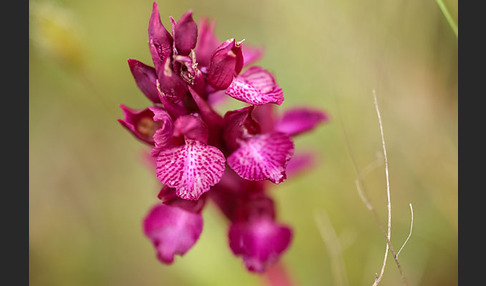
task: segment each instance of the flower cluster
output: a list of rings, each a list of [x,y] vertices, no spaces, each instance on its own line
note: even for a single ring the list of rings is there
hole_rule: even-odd
[[[325,113],[307,108],[293,108],[278,116],[273,108],[284,101],[283,92],[270,72],[258,66],[249,66],[262,56],[264,49],[251,47],[233,39],[220,42],[214,33],[214,23],[203,18],[197,26],[190,9],[177,21],[170,17],[172,34],[167,31],[160,19],[158,4],[154,2],[148,28],[148,43],[153,62],[153,67],[133,59],[128,60],[129,67],[138,87],[153,104],[145,109],[133,109],[120,104],[125,118],[118,121],[137,138],[152,148],[150,154],[162,187],[158,197],[162,202],[155,205],[144,219],[143,232],[153,243],[159,260],[166,264],[172,263],[176,254],[183,255],[196,243],[203,229],[202,211],[209,199],[221,210],[230,223],[228,235],[230,248],[235,255],[241,256],[248,270],[261,273],[288,248],[292,239],[292,229],[276,221],[274,202],[268,194],[268,183],[279,184],[287,178],[287,174],[305,165],[306,159],[293,158],[294,150],[293,137],[310,130],[328,119]],[[216,103],[226,95],[248,104],[244,108],[228,111],[222,116],[214,108]]]

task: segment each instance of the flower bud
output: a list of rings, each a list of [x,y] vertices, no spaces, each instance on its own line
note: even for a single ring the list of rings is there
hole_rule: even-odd
[[[195,48],[198,34],[198,30],[197,25],[194,21],[192,17],[192,10],[189,10],[183,15],[179,21],[175,24],[173,33],[174,39],[175,47],[179,55],[185,56],[189,55],[190,51]]]
[[[161,21],[157,3],[155,1],[153,4],[153,10],[149,22],[148,32],[149,38],[149,46],[152,57],[156,71],[162,67],[164,60],[172,55],[172,50],[173,38],[163,25]]]
[[[212,55],[208,72],[207,80],[210,85],[219,90],[226,89],[230,85],[234,78],[241,70],[243,66],[243,57],[240,44],[235,42],[235,39],[229,39],[219,46]]]
[[[144,94],[148,99],[154,103],[161,103],[159,98],[156,84],[157,76],[154,68],[147,65],[137,60],[133,59],[128,59],[128,63],[132,74],[135,80],[138,87]]]

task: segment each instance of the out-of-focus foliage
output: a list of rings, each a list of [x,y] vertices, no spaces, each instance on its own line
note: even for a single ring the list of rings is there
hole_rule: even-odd
[[[265,46],[266,54],[258,64],[274,73],[286,97],[280,110],[297,105],[310,105],[330,112],[331,122],[296,140],[296,151],[315,151],[318,162],[313,168],[271,189],[278,208],[279,220],[292,225],[295,235],[291,248],[281,259],[297,285],[336,285],[335,258],[320,235],[315,213],[324,213],[331,223],[343,250],[341,258],[349,285],[371,285],[383,262],[385,241],[377,223],[360,198],[355,186],[356,174],[344,136],[345,128],[349,145],[360,171],[382,158],[380,132],[371,94],[375,89],[381,111],[389,162],[392,210],[392,244],[398,250],[408,234],[410,225],[409,202],[414,208],[414,233],[398,258],[410,285],[456,285],[458,277],[458,207],[458,126],[457,102],[458,94],[458,39],[436,1],[331,0],[291,1],[287,0],[243,1],[158,1],[163,24],[170,28],[169,15],[177,20],[187,9],[193,9],[196,21],[205,15],[216,20],[216,32],[221,41],[232,37],[250,44]],[[67,1],[30,0],[29,88],[29,182],[30,186],[29,209],[29,278],[32,285],[262,285],[265,279],[247,272],[239,258],[235,258],[227,246],[227,224],[212,204],[204,212],[204,230],[195,247],[171,266],[162,265],[156,259],[151,243],[142,234],[141,219],[155,202],[159,183],[143,157],[144,147],[115,121],[122,116],[119,103],[135,108],[145,107],[150,103],[137,88],[128,67],[127,58],[133,58],[151,64],[147,41],[147,27],[152,7],[152,1]],[[382,224],[386,226],[386,195],[384,170],[382,164],[365,175],[368,197],[376,209]],[[396,266],[390,257],[381,285],[400,285],[401,279]],[[457,1],[442,1],[453,18],[457,24]]]

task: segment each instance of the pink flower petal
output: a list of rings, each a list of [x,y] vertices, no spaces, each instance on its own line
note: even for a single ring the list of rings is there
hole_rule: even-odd
[[[174,102],[180,101],[184,96],[187,92],[187,85],[185,81],[180,77],[180,75],[173,71],[171,65],[172,65],[171,58],[168,57],[163,60],[163,66],[157,70],[157,73],[160,91],[170,100]]]
[[[209,134],[207,126],[197,113],[194,115],[187,115],[177,118],[174,124],[174,132],[173,134],[175,137],[184,136],[185,139],[192,139],[207,144]]]
[[[242,50],[244,62],[244,66],[248,66],[259,60],[263,55],[264,53],[264,48],[262,47],[252,47],[245,44],[243,45],[242,46]]]
[[[224,171],[225,165],[225,158],[222,152],[218,148],[193,140],[188,139],[184,145],[162,150],[158,155],[157,160],[157,176],[162,183],[168,186],[176,189],[176,194],[183,199],[196,200],[204,193],[209,191],[210,187],[219,182]]]
[[[281,105],[284,99],[282,89],[277,84],[272,74],[266,70],[265,70],[260,67],[251,67],[241,75],[234,79],[226,90],[226,94],[241,101],[254,105],[260,105],[268,103],[274,103],[278,105]]]
[[[227,158],[228,165],[239,175],[243,178],[249,180],[261,180],[268,179],[277,184],[283,181],[286,177],[286,166],[293,154],[294,150],[294,145],[292,140],[287,134],[279,132],[274,132],[255,136],[242,143],[240,147]]]
[[[160,204],[153,207],[144,219],[143,225],[144,233],[152,242],[156,250],[158,259],[163,263],[170,264],[174,261],[174,255],[183,255],[192,248],[199,238],[203,227],[203,221],[201,213],[194,213],[178,207]]]
[[[219,45],[221,43],[214,33],[215,22],[214,20],[210,21],[206,18],[202,18],[199,23],[199,34],[197,43],[195,49],[196,56],[199,67],[204,67],[209,66],[211,55]]]
[[[119,105],[122,109],[125,119],[118,119],[118,121],[138,139],[150,145],[154,145],[153,135],[160,126],[160,123],[156,122],[152,119],[153,113],[149,108],[141,109],[133,109],[126,106],[122,104]]]
[[[286,170],[288,177],[294,176],[299,174],[307,170],[312,166],[313,166],[315,162],[316,154],[309,152],[306,153],[294,154],[290,161],[289,161],[287,165]]]
[[[222,137],[226,146],[231,153],[239,147],[239,143],[242,139],[246,139],[250,136],[260,133],[260,127],[257,122],[252,119],[251,114],[252,110],[254,110],[254,106],[251,105],[240,109],[226,112],[224,116],[224,121]]]
[[[223,124],[223,117],[214,110],[196,91],[189,87],[190,93],[199,110],[201,117],[206,124],[212,128],[209,128],[209,133],[208,144],[213,146],[220,147],[221,145],[221,131]]]
[[[153,118],[154,122],[158,123],[159,128],[155,132],[153,135],[153,139],[155,143],[155,147],[151,151],[152,156],[157,156],[158,152],[163,149],[173,146],[172,138],[173,130],[173,121],[171,117],[168,112],[164,109],[159,107],[152,106],[148,107],[154,114]]]
[[[229,235],[230,247],[235,255],[241,255],[248,270],[254,272],[262,273],[266,270],[267,266],[277,261],[280,256],[290,245],[292,238],[292,232],[290,228],[276,224],[274,221],[268,218],[260,218],[262,219],[253,220],[249,222],[235,222],[230,226]]]
[[[295,108],[286,111],[283,115],[279,122],[275,125],[275,130],[289,134],[290,136],[294,136],[313,129],[320,123],[326,122],[329,120],[329,116],[325,113],[321,111],[303,107]]]
[[[277,107],[273,103],[269,103],[267,104],[255,106],[254,110],[252,112],[252,116],[255,121],[259,124],[261,129],[261,133],[268,133],[274,131],[274,128],[276,119],[275,115]]]
[[[214,89],[221,90],[228,88],[236,75],[240,72],[243,66],[243,57],[240,44],[235,41],[235,39],[229,39],[217,47],[211,57],[210,64],[208,70],[207,81]]]

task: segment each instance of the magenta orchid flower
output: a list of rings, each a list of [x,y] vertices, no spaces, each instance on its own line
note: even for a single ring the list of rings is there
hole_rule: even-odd
[[[153,244],[158,259],[165,264],[173,264],[175,255],[183,255],[193,247],[202,233],[203,227],[202,213],[207,200],[212,200],[229,221],[228,238],[229,249],[237,256],[241,256],[248,271],[262,273],[288,249],[292,240],[292,228],[277,221],[274,203],[268,193],[269,188],[285,181],[288,175],[297,173],[311,162],[309,155],[296,155],[293,160],[295,148],[293,137],[312,130],[320,124],[328,121],[329,116],[321,111],[303,107],[289,109],[279,116],[275,109],[284,102],[283,92],[273,74],[262,67],[253,65],[263,54],[263,48],[252,47],[233,38],[221,42],[214,33],[215,22],[203,18],[197,26],[191,9],[183,14],[178,21],[170,17],[171,34],[162,24],[157,3],[154,1],[148,25],[148,41],[153,67],[132,58],[128,60],[129,68],[137,86],[151,103],[147,108],[135,109],[120,104],[125,119],[117,119],[132,135],[150,148],[150,164],[162,186],[158,197],[161,201],[151,208],[143,222],[143,231]],[[246,107],[219,114],[214,107],[224,97],[245,102]]]

